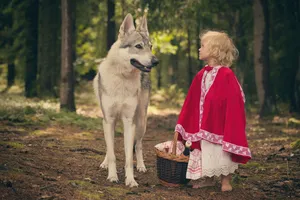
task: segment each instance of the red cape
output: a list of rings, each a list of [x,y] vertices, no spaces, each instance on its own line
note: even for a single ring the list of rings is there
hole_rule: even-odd
[[[179,140],[192,141],[192,149],[200,149],[200,140],[203,139],[213,143],[222,145],[224,151],[231,153],[232,161],[239,163],[246,163],[251,157],[251,153],[248,146],[245,129],[246,125],[246,120],[244,104],[245,102],[244,94],[240,85],[234,73],[227,67],[212,67],[205,66],[195,77],[190,87],[178,119],[175,131],[179,132]],[[206,73],[212,68],[212,74],[211,83],[207,91],[205,88],[204,80]]]

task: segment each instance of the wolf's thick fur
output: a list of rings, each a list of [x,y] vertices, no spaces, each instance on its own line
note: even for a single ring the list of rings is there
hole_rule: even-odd
[[[125,167],[126,185],[132,187],[138,185],[134,178],[133,169],[133,154],[134,142],[137,161],[137,170],[144,173],[146,170],[143,159],[142,150],[142,139],[146,131],[147,113],[151,86],[150,85],[149,73],[152,67],[158,64],[158,60],[151,52],[151,45],[147,25],[147,21],[144,16],[138,29],[135,29],[132,16],[129,13],[125,18],[120,28],[118,39],[112,46],[106,58],[100,63],[96,77],[94,79],[94,89],[97,96],[104,116],[103,123],[104,133],[106,144],[106,155],[104,160],[100,166],[103,168],[108,168],[108,180],[112,182],[118,182],[116,166],[116,158],[114,152],[114,133],[116,120],[121,117],[124,128],[124,147],[126,159]]]

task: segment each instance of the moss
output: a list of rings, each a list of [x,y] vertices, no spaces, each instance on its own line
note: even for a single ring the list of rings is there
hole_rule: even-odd
[[[19,149],[24,148],[24,144],[16,142],[6,142],[2,141],[1,140],[0,145],[6,145],[12,147],[16,149]]]
[[[124,196],[125,195],[129,192],[131,191],[122,188],[114,187],[106,187],[106,191],[113,196],[118,197]]]
[[[256,162],[249,162],[245,165],[243,165],[243,167],[248,168],[254,168],[261,167],[261,164]]]
[[[47,133],[43,130],[37,130],[32,132],[28,135],[37,136],[45,135]]]
[[[82,132],[78,134],[79,136],[84,138],[85,139],[90,139],[90,140],[94,139],[94,135],[92,133],[88,132]]]
[[[20,96],[4,95],[0,95],[0,120],[8,121],[24,125],[42,125],[51,123],[61,125],[70,125],[75,126],[89,130],[102,129],[102,123],[100,118],[96,118],[87,117],[70,112],[58,112],[58,102],[53,102],[41,100],[38,101],[24,98]]]
[[[86,155],[87,158],[95,159],[103,161],[102,160],[104,159],[104,155]]]
[[[296,150],[296,149],[300,149],[300,139],[297,140],[291,143],[291,147]]]
[[[98,200],[103,199],[104,195],[103,193],[94,193],[87,191],[80,191],[79,194],[83,197],[90,200]]]
[[[72,185],[79,186],[83,188],[87,188],[92,186],[93,185],[89,182],[80,180],[73,180],[69,181]]]

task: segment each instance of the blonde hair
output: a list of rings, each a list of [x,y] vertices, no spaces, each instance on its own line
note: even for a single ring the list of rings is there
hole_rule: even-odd
[[[213,31],[207,31],[200,35],[200,39],[201,41],[205,41],[207,46],[210,57],[215,60],[218,64],[220,64],[224,66],[228,66],[228,67],[232,65],[233,61],[237,59],[239,53],[232,40],[227,34],[223,32]]]

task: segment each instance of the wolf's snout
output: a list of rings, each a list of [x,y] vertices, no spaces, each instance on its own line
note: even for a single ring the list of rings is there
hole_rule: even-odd
[[[155,66],[159,64],[159,60],[155,57],[152,57],[151,62],[153,66]]]

